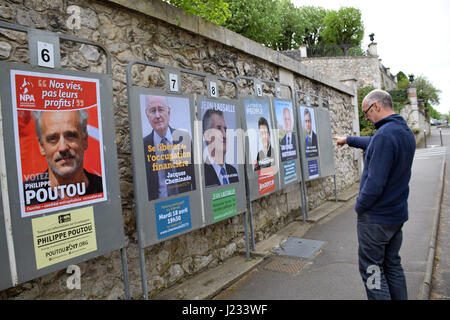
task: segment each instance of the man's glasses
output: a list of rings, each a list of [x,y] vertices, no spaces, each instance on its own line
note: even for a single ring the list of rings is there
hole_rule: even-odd
[[[365,112],[363,109],[363,113],[367,116],[367,114],[373,106],[375,102],[374,103],[373,102]]]

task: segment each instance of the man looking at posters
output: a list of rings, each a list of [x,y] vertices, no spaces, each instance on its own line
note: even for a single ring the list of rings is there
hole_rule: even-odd
[[[99,193],[103,193],[102,178],[85,170],[83,166],[84,157],[84,153],[88,146],[87,120],[88,116],[87,112],[83,110],[75,111],[39,111],[34,113],[36,124],[35,124],[39,145],[40,154],[45,157],[48,165],[48,170],[34,178],[26,181],[24,184],[25,205],[31,205],[38,204],[62,199]]]
[[[360,137],[350,136],[333,138],[339,147],[347,144],[352,147],[360,148],[365,151],[364,168],[361,178],[359,194],[356,200],[355,210],[357,214],[357,232],[359,248],[358,253],[360,274],[364,283],[368,299],[373,300],[407,300],[406,280],[399,253],[402,242],[402,226],[408,219],[408,206],[409,184],[416,145],[414,134],[408,126],[404,118],[395,113],[391,96],[388,92],[381,90],[373,90],[363,99],[362,110],[366,119],[373,123],[377,131],[373,137]]]
[[[258,126],[261,145],[261,150],[258,152],[256,161],[254,165],[254,170],[257,171],[261,169],[261,168],[265,168],[273,166],[274,162],[274,158],[272,152],[270,141],[270,134],[268,121],[262,116],[258,121]]]
[[[292,131],[292,120],[291,115],[289,110],[286,106],[283,110],[283,119],[285,131],[286,132],[280,143],[282,161],[292,160],[297,158],[296,149],[296,140],[295,136]]]
[[[317,139],[316,133],[312,130],[312,123],[313,119],[312,119],[310,111],[306,108],[305,107],[304,114],[304,118],[306,130],[307,132],[305,142],[305,148],[306,157],[313,157],[318,156]]]
[[[216,186],[239,182],[237,170],[233,165],[225,163],[225,159],[227,150],[227,127],[225,121],[223,112],[220,110],[208,109],[203,116],[203,134],[207,148],[206,147],[207,158],[204,164],[205,186]]]
[[[148,194],[150,201],[193,190],[195,189],[195,181],[193,163],[193,154],[190,139],[188,134],[182,130],[171,128],[169,125],[171,110],[167,101],[167,97],[159,96],[147,95],[145,101],[146,104],[145,113],[153,131],[143,139],[146,158],[146,166]]]

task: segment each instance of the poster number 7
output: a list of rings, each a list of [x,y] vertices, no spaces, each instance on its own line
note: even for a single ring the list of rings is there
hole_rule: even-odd
[[[170,91],[177,92],[179,91],[179,86],[178,82],[179,82],[178,76],[179,75],[170,73],[169,76],[169,85]]]

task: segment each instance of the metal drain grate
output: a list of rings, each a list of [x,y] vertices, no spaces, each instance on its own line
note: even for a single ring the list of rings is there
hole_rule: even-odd
[[[272,252],[278,255],[292,256],[301,258],[308,259],[312,258],[317,251],[322,247],[325,242],[316,240],[302,239],[293,237],[290,237]]]
[[[307,261],[300,259],[296,257],[284,256],[277,256],[279,255],[270,257],[268,263],[262,269],[273,271],[281,272],[285,273],[296,274],[300,272],[300,271],[307,262]]]

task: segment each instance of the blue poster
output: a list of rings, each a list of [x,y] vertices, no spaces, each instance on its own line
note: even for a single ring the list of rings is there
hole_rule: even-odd
[[[319,168],[318,161],[316,160],[310,160],[306,163],[308,163],[308,169],[309,179],[319,178]]]
[[[158,239],[166,238],[167,237],[181,232],[187,230],[191,228],[191,220],[190,209],[189,196],[182,197],[161,202],[155,204],[156,222]]]
[[[288,184],[297,180],[297,174],[295,160],[293,160],[289,161],[283,162],[284,176],[284,184]]]

